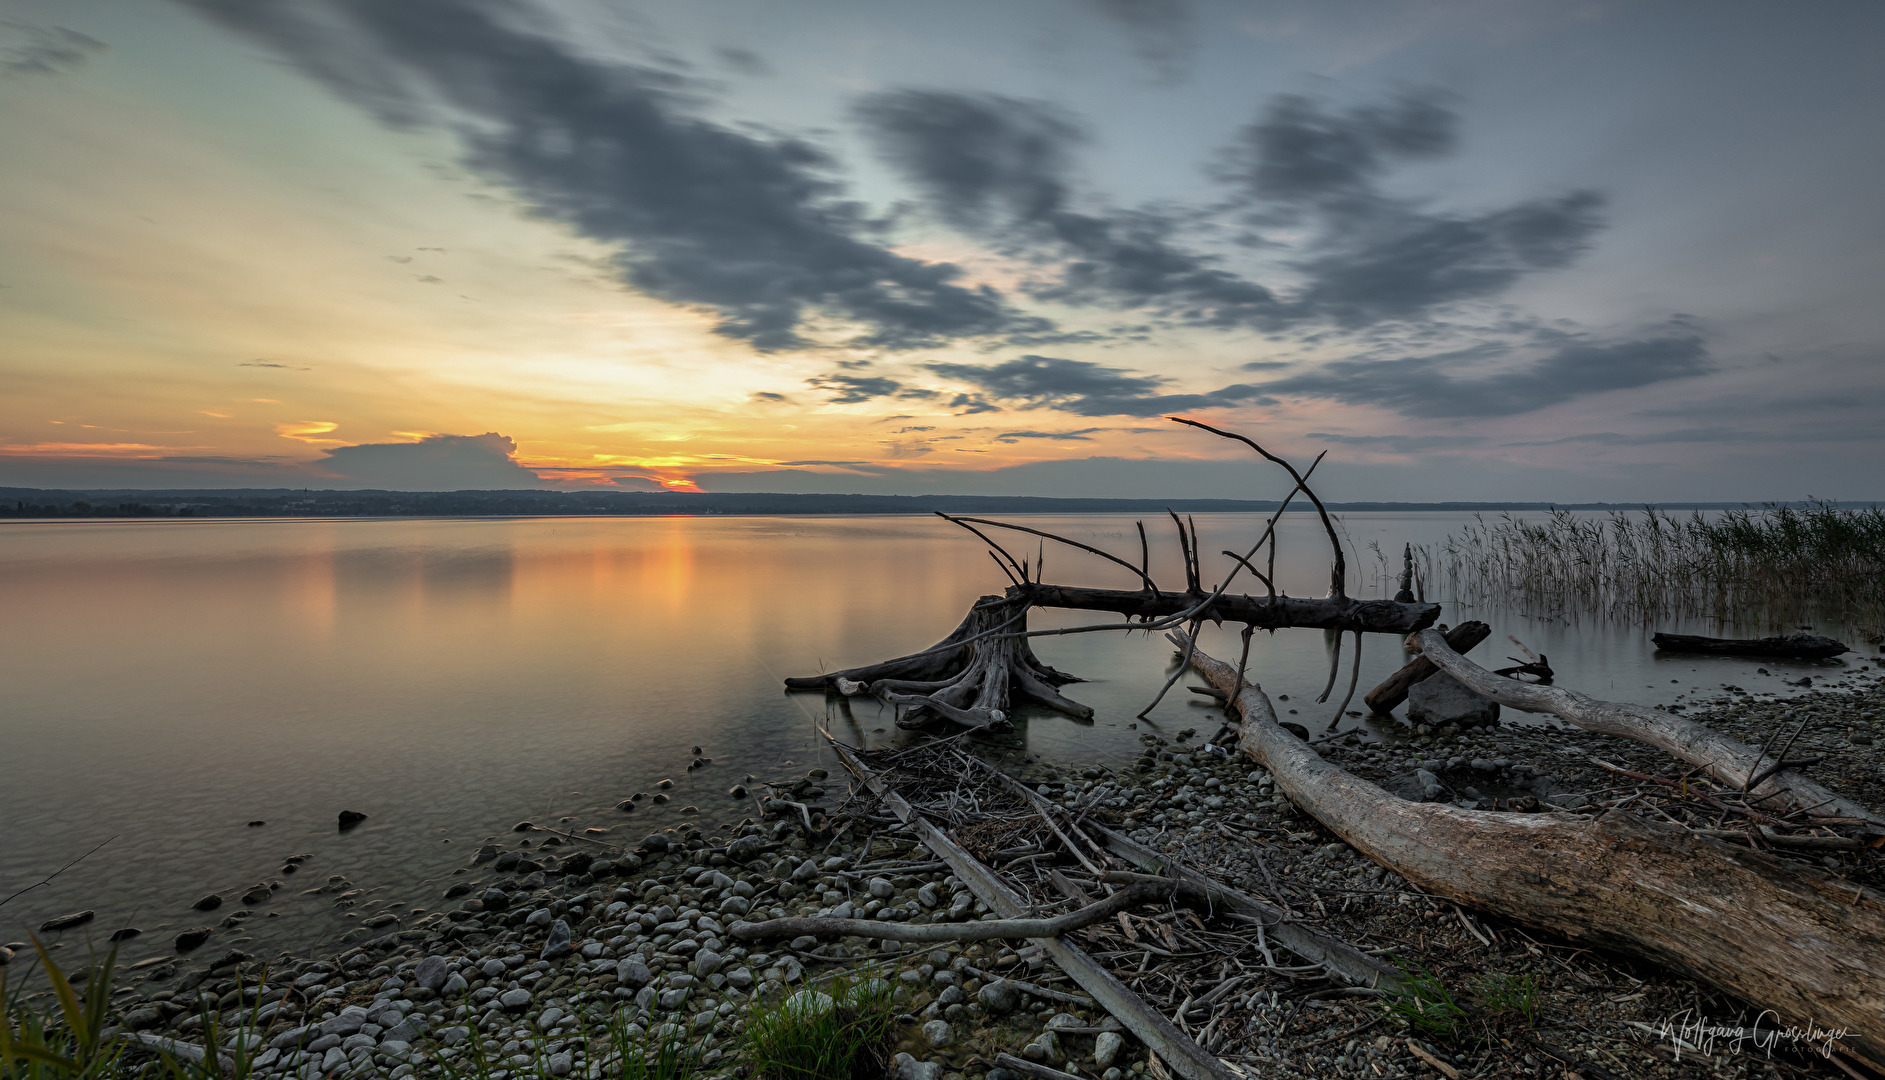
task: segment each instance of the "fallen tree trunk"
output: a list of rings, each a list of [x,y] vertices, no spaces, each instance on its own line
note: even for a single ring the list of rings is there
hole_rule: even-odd
[[[1674,652],[1742,656],[1765,656],[1812,660],[1832,658],[1849,651],[1849,647],[1836,639],[1810,634],[1796,634],[1756,639],[1730,639],[1701,636],[1655,633],[1651,638],[1657,650]]]
[[[1233,668],[1192,648],[1191,663],[1211,684],[1237,696],[1242,715],[1241,751],[1266,766],[1289,799],[1373,860],[1434,893],[1583,943],[1637,954],[1776,1013],[1785,1023],[1849,1031],[1843,1048],[1885,1066],[1885,895],[1823,872],[1612,810],[1600,817],[1485,812],[1404,800],[1332,764],[1278,725],[1268,698]],[[1428,631],[1422,641],[1432,655],[1444,638]]]
[[[1428,678],[1439,670],[1432,661],[1420,655],[1406,664],[1364,696],[1364,702],[1375,715],[1387,715],[1406,699],[1412,686]],[[1462,654],[1469,651],[1490,636],[1491,630],[1487,623],[1469,620],[1445,632],[1445,638],[1451,648]]]
[[[1885,828],[1885,817],[1869,807],[1836,794],[1792,767],[1769,772],[1774,762],[1762,752],[1699,723],[1663,711],[1632,704],[1602,701],[1572,690],[1522,682],[1494,675],[1451,649],[1443,636],[1431,630],[1420,632],[1417,638],[1427,658],[1467,687],[1500,704],[1529,712],[1554,715],[1586,730],[1626,738],[1659,748],[1680,760],[1699,767],[1716,780],[1733,788],[1747,788],[1754,794],[1775,794],[1797,809],[1816,808],[1821,816],[1855,819]]]
[[[1439,603],[1402,603],[1386,600],[1365,600],[1339,595],[1317,598],[1251,596],[1226,594],[1208,602],[1194,616],[1201,621],[1246,623],[1259,629],[1314,628],[1344,632],[1409,633],[1431,626],[1441,613]],[[1008,589],[1010,596],[1019,594],[1035,607],[1106,611],[1140,619],[1164,617],[1186,613],[1210,597],[1202,591],[1168,592],[1099,589],[1033,583]]]

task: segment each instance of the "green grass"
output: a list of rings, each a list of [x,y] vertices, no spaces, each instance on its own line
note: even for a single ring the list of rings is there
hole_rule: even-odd
[[[1538,980],[1531,974],[1515,975],[1491,974],[1475,981],[1471,989],[1481,1009],[1496,1017],[1517,1017],[1529,1027],[1535,1025],[1540,1006]]]
[[[1541,616],[1594,611],[1641,619],[1670,615],[1688,615],[1781,628],[1816,620],[1839,621],[1873,633],[1885,628],[1885,508],[1841,509],[1822,502],[1799,507],[1779,505],[1684,516],[1652,509],[1599,516],[1558,511],[1541,520],[1523,520],[1508,514],[1476,522],[1438,544],[1416,548],[1418,575],[1427,590],[1442,584],[1463,602],[1518,602]]]
[[[1387,1019],[1398,1022],[1411,1031],[1425,1038],[1449,1040],[1459,1034],[1468,1017],[1467,1009],[1460,1003],[1438,975],[1424,967],[1402,965],[1403,977],[1401,991],[1380,1000],[1379,1007]]]
[[[744,1055],[759,1077],[768,1080],[874,1080],[888,1074],[889,1041],[896,1014],[891,985],[883,979],[848,977],[831,980],[816,989],[808,987],[775,1003],[755,1006],[746,1021]]]

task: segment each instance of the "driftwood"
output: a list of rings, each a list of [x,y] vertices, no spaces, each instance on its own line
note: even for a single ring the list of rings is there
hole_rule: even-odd
[[[1075,945],[1060,937],[1037,939],[1049,956],[1078,984],[1184,1080],[1237,1080],[1217,1059]],[[832,745],[847,769],[882,799],[913,830],[920,841],[948,864],[975,896],[1005,918],[1017,918],[1027,911],[1025,903],[973,855],[920,815],[845,747],[833,740]]]
[[[1051,918],[1007,919],[954,923],[938,923],[909,925],[873,919],[817,917],[796,917],[735,924],[728,930],[731,937],[741,940],[802,936],[829,937],[851,936],[905,942],[934,942],[1055,937],[1108,918],[1121,911],[1171,895],[1171,883],[1162,884],[1140,883],[1069,913]]]
[[[1601,701],[1572,690],[1525,683],[1495,675],[1454,652],[1442,636],[1432,631],[1421,631],[1417,637],[1426,657],[1471,689],[1500,704],[1528,712],[1555,715],[1583,729],[1646,743],[1700,768],[1725,785],[1759,794],[1773,793],[1795,809],[1816,809],[1821,816],[1854,819],[1885,829],[1885,817],[1870,808],[1835,793],[1792,768],[1763,768],[1763,752],[1698,723],[1660,710],[1631,704]]]
[[[1277,724],[1268,697],[1233,667],[1207,656],[1174,636],[1189,651],[1191,665],[1213,685],[1236,693],[1242,716],[1241,751],[1264,765],[1290,800],[1373,860],[1434,893],[1593,946],[1633,953],[1770,1010],[1786,1023],[1849,1031],[1843,1049],[1885,1066],[1885,894],[1821,871],[1612,810],[1599,817],[1486,812],[1404,800],[1328,762]],[[1422,639],[1430,657],[1445,646],[1443,636],[1429,630]],[[1487,675],[1487,679],[1532,692],[1538,689]]]
[[[1139,524],[1140,548],[1138,563],[1067,537],[1021,525],[980,518],[938,515],[981,538],[1011,584],[1003,596],[982,596],[954,632],[929,649],[879,663],[819,675],[785,679],[787,689],[832,691],[849,696],[868,694],[896,707],[898,726],[915,727],[934,716],[970,728],[1006,729],[1015,692],[1079,719],[1091,719],[1092,710],[1059,694],[1057,687],[1081,680],[1043,664],[1027,645],[1032,637],[1104,631],[1159,630],[1229,621],[1243,624],[1246,643],[1256,629],[1318,628],[1356,635],[1354,677],[1358,676],[1361,633],[1407,634],[1431,626],[1441,612],[1438,604],[1352,598],[1346,594],[1346,563],[1340,536],[1325,506],[1307,485],[1316,464],[1302,471],[1243,436],[1174,416],[1175,421],[1242,443],[1288,472],[1295,484],[1247,551],[1223,551],[1233,565],[1214,588],[1204,585],[1202,547],[1196,524],[1173,514],[1186,577],[1182,587],[1164,587],[1153,579],[1144,524]],[[1278,594],[1274,581],[1276,523],[1299,493],[1312,502],[1332,546],[1331,589],[1323,598],[1301,598]],[[1108,589],[1047,583],[1041,576],[1046,540],[1104,559],[1138,577],[1139,589]],[[1037,607],[1114,613],[1124,621],[1049,630],[1027,630],[1027,613]],[[1017,558],[990,536],[996,530],[1020,533],[1043,541],[1035,559]],[[1269,574],[1254,561],[1267,543]],[[1251,580],[1248,587],[1233,589],[1245,573]],[[1155,706],[1170,688],[1169,682],[1152,702]]]
[[[1836,639],[1803,633],[1755,639],[1730,639],[1701,636],[1657,633],[1651,637],[1658,651],[1741,656],[1765,656],[1811,660],[1828,659],[1849,651],[1849,647]]]
[[[1426,679],[1439,670],[1432,661],[1423,656],[1418,656],[1399,669],[1363,697],[1364,702],[1375,715],[1387,715],[1405,700],[1412,686]],[[1467,621],[1447,630],[1445,637],[1450,647],[1462,654],[1469,651],[1487,638],[1491,632],[1489,625],[1479,621]]]

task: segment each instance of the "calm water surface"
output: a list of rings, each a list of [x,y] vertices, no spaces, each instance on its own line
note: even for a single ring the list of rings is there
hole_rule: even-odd
[[[0,899],[30,885],[109,837],[99,853],[0,909],[0,942],[65,910],[97,909],[96,936],[127,923],[145,929],[128,958],[160,954],[180,927],[220,922],[246,885],[277,877],[287,855],[311,858],[244,927],[219,931],[211,947],[306,948],[331,940],[374,911],[438,907],[444,879],[482,842],[524,818],[611,827],[628,842],[698,806],[696,822],[736,821],[752,811],[724,793],[747,772],[773,778],[819,761],[817,724],[855,742],[898,737],[874,704],[832,709],[819,694],[784,694],[779,681],[926,648],[955,625],[975,598],[1004,584],[978,543],[947,523],[914,517],[7,522],[0,538]],[[1564,686],[1652,704],[1727,681],[1772,690],[1792,668],[1721,660],[1656,660],[1643,629],[1449,608],[1442,621],[1486,617],[1496,632],[1477,659],[1504,657],[1509,633],[1550,656]],[[1099,711],[1092,725],[1024,710],[1015,740],[1054,760],[1117,761],[1137,751],[1133,719],[1170,671],[1171,649],[1142,635],[1091,634],[1036,641],[1049,664],[1095,679],[1067,691]],[[1286,631],[1257,640],[1252,674],[1319,729],[1335,706],[1311,704],[1327,676],[1328,639],[1318,631]],[[1366,547],[1436,540],[1464,522],[1459,514],[1347,514],[1353,593],[1380,595]],[[1280,584],[1302,596],[1327,588],[1326,542],[1312,516],[1291,514],[1284,525]],[[1136,555],[1130,517],[1061,516],[1020,521]],[[1048,551],[1049,579],[1130,588],[1131,578],[1087,555]],[[1179,690],[1151,716],[1158,730],[1215,729],[1215,713]],[[1260,517],[1200,516],[1206,551],[1249,545]],[[301,892],[336,873],[369,890],[371,902],[347,915]],[[1360,679],[1363,691],[1404,661],[1397,642],[1369,639]],[[678,785],[668,807],[623,816],[613,804],[667,776]],[[1167,557],[1163,580],[1180,580],[1169,527],[1147,522]],[[1216,630],[1205,641],[1220,657],[1235,657],[1235,632]],[[207,918],[190,905],[212,891],[232,901]],[[1035,628],[1089,621],[1083,614],[1042,612]],[[346,835],[334,826],[343,808],[370,815]],[[702,745],[715,764],[686,773],[691,746]]]

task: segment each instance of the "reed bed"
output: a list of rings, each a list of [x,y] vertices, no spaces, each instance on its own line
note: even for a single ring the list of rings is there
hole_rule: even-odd
[[[1442,542],[1415,548],[1416,576],[1428,594],[1439,586],[1464,603],[1518,603],[1534,614],[1558,617],[1592,612],[1637,621],[1670,616],[1700,617],[1732,624],[1784,628],[1816,621],[1836,622],[1874,636],[1885,628],[1885,509],[1875,506],[1853,510],[1818,501],[1801,506],[1779,504],[1683,516],[1654,508],[1592,516],[1557,510],[1544,519],[1526,520],[1507,514],[1475,522]]]

